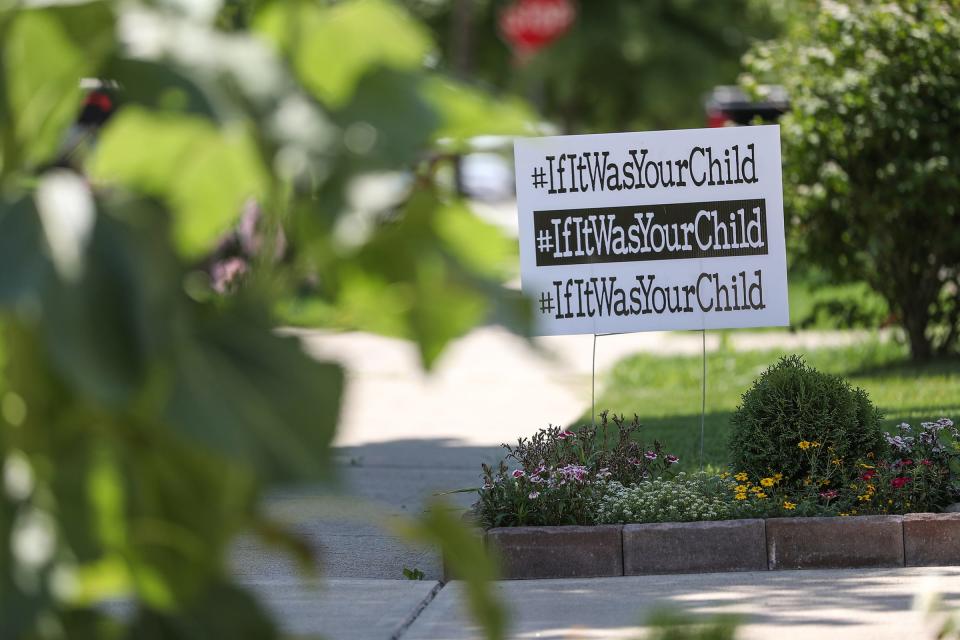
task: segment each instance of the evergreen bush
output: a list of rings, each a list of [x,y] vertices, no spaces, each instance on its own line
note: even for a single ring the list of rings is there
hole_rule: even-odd
[[[792,355],[781,359],[765,371],[742,397],[741,403],[731,418],[732,426],[729,444],[731,462],[736,471],[759,477],[782,472],[785,485],[809,483],[811,478],[833,478],[842,481],[840,475],[856,473],[855,461],[871,458],[885,449],[885,443],[880,426],[882,415],[862,389],[853,387],[840,376],[826,374],[809,367],[799,355]]]

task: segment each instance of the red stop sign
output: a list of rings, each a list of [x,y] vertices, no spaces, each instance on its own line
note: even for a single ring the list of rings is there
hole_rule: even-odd
[[[505,38],[520,56],[529,55],[549,44],[564,34],[573,24],[576,13],[572,0],[518,0],[503,9],[499,17],[499,27]]]

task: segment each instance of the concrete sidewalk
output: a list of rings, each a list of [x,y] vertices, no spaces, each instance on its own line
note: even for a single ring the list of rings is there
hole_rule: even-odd
[[[826,640],[917,640],[934,637],[932,621],[914,607],[915,598],[939,592],[949,607],[960,607],[960,567],[857,570],[795,571],[633,577],[578,580],[507,581],[494,584],[495,592],[510,611],[509,639],[534,638],[576,640],[642,638],[645,631],[644,622],[652,611],[669,608],[699,621],[720,614],[738,614],[744,620],[736,638],[740,640],[804,640],[817,637]],[[260,579],[247,582],[260,595],[288,633],[302,635],[320,634],[328,640],[471,640],[483,637],[479,629],[464,613],[463,585],[455,581],[442,587],[437,582],[332,579],[315,589],[295,582]]]
[[[931,639],[922,615],[912,609],[915,595],[932,591],[942,593],[950,606],[960,606],[960,569],[911,569],[824,571],[794,571],[633,577],[584,580],[515,581],[498,583],[496,589],[502,601],[508,603],[511,613],[510,638],[579,639],[641,638],[642,624],[650,612],[667,606],[701,620],[719,614],[739,614],[745,621],[737,637],[743,640],[784,640],[820,638],[827,640]],[[452,583],[426,608],[403,638],[407,640],[464,640],[482,637],[463,614],[461,585]]]

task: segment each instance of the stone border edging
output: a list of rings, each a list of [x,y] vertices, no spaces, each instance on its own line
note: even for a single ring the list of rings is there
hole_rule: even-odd
[[[896,516],[802,517],[698,522],[615,525],[493,528],[483,534],[487,545],[496,549],[501,559],[504,579],[610,577],[629,575],[806,569],[960,565],[960,513],[922,514]]]

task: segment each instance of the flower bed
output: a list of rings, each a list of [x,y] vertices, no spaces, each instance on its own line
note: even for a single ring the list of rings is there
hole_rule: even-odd
[[[731,457],[738,466],[722,473],[683,473],[680,460],[657,442],[644,445],[639,421],[601,414],[600,424],[573,431],[550,427],[507,447],[507,455],[497,468],[483,466],[483,483],[473,512],[491,544],[501,548],[509,577],[566,577],[617,574],[857,566],[899,566],[930,563],[960,564],[960,514],[935,514],[960,497],[960,433],[949,418],[923,423],[917,428],[902,423],[891,434],[880,431],[880,415],[863,392],[842,380],[809,369],[799,358],[785,358],[761,375],[732,418]],[[602,541],[591,537],[589,524],[603,531]]]
[[[679,460],[664,452],[659,442],[646,447],[631,439],[639,432],[639,425],[614,418],[610,431],[616,434],[616,444],[600,453],[595,440],[606,437],[607,417],[603,415],[600,426],[576,433],[552,427],[509,449],[508,457],[496,471],[486,465],[475,511],[483,527],[581,525],[705,521],[753,518],[888,515],[939,511],[957,499],[960,435],[950,419],[922,423],[918,429],[901,423],[895,435],[885,434],[890,449],[848,462],[833,456],[830,446],[815,440],[801,440],[794,445],[806,459],[806,473],[791,484],[779,470],[756,478],[743,471],[690,475],[678,470]],[[519,463],[519,468],[510,469],[508,461]]]

